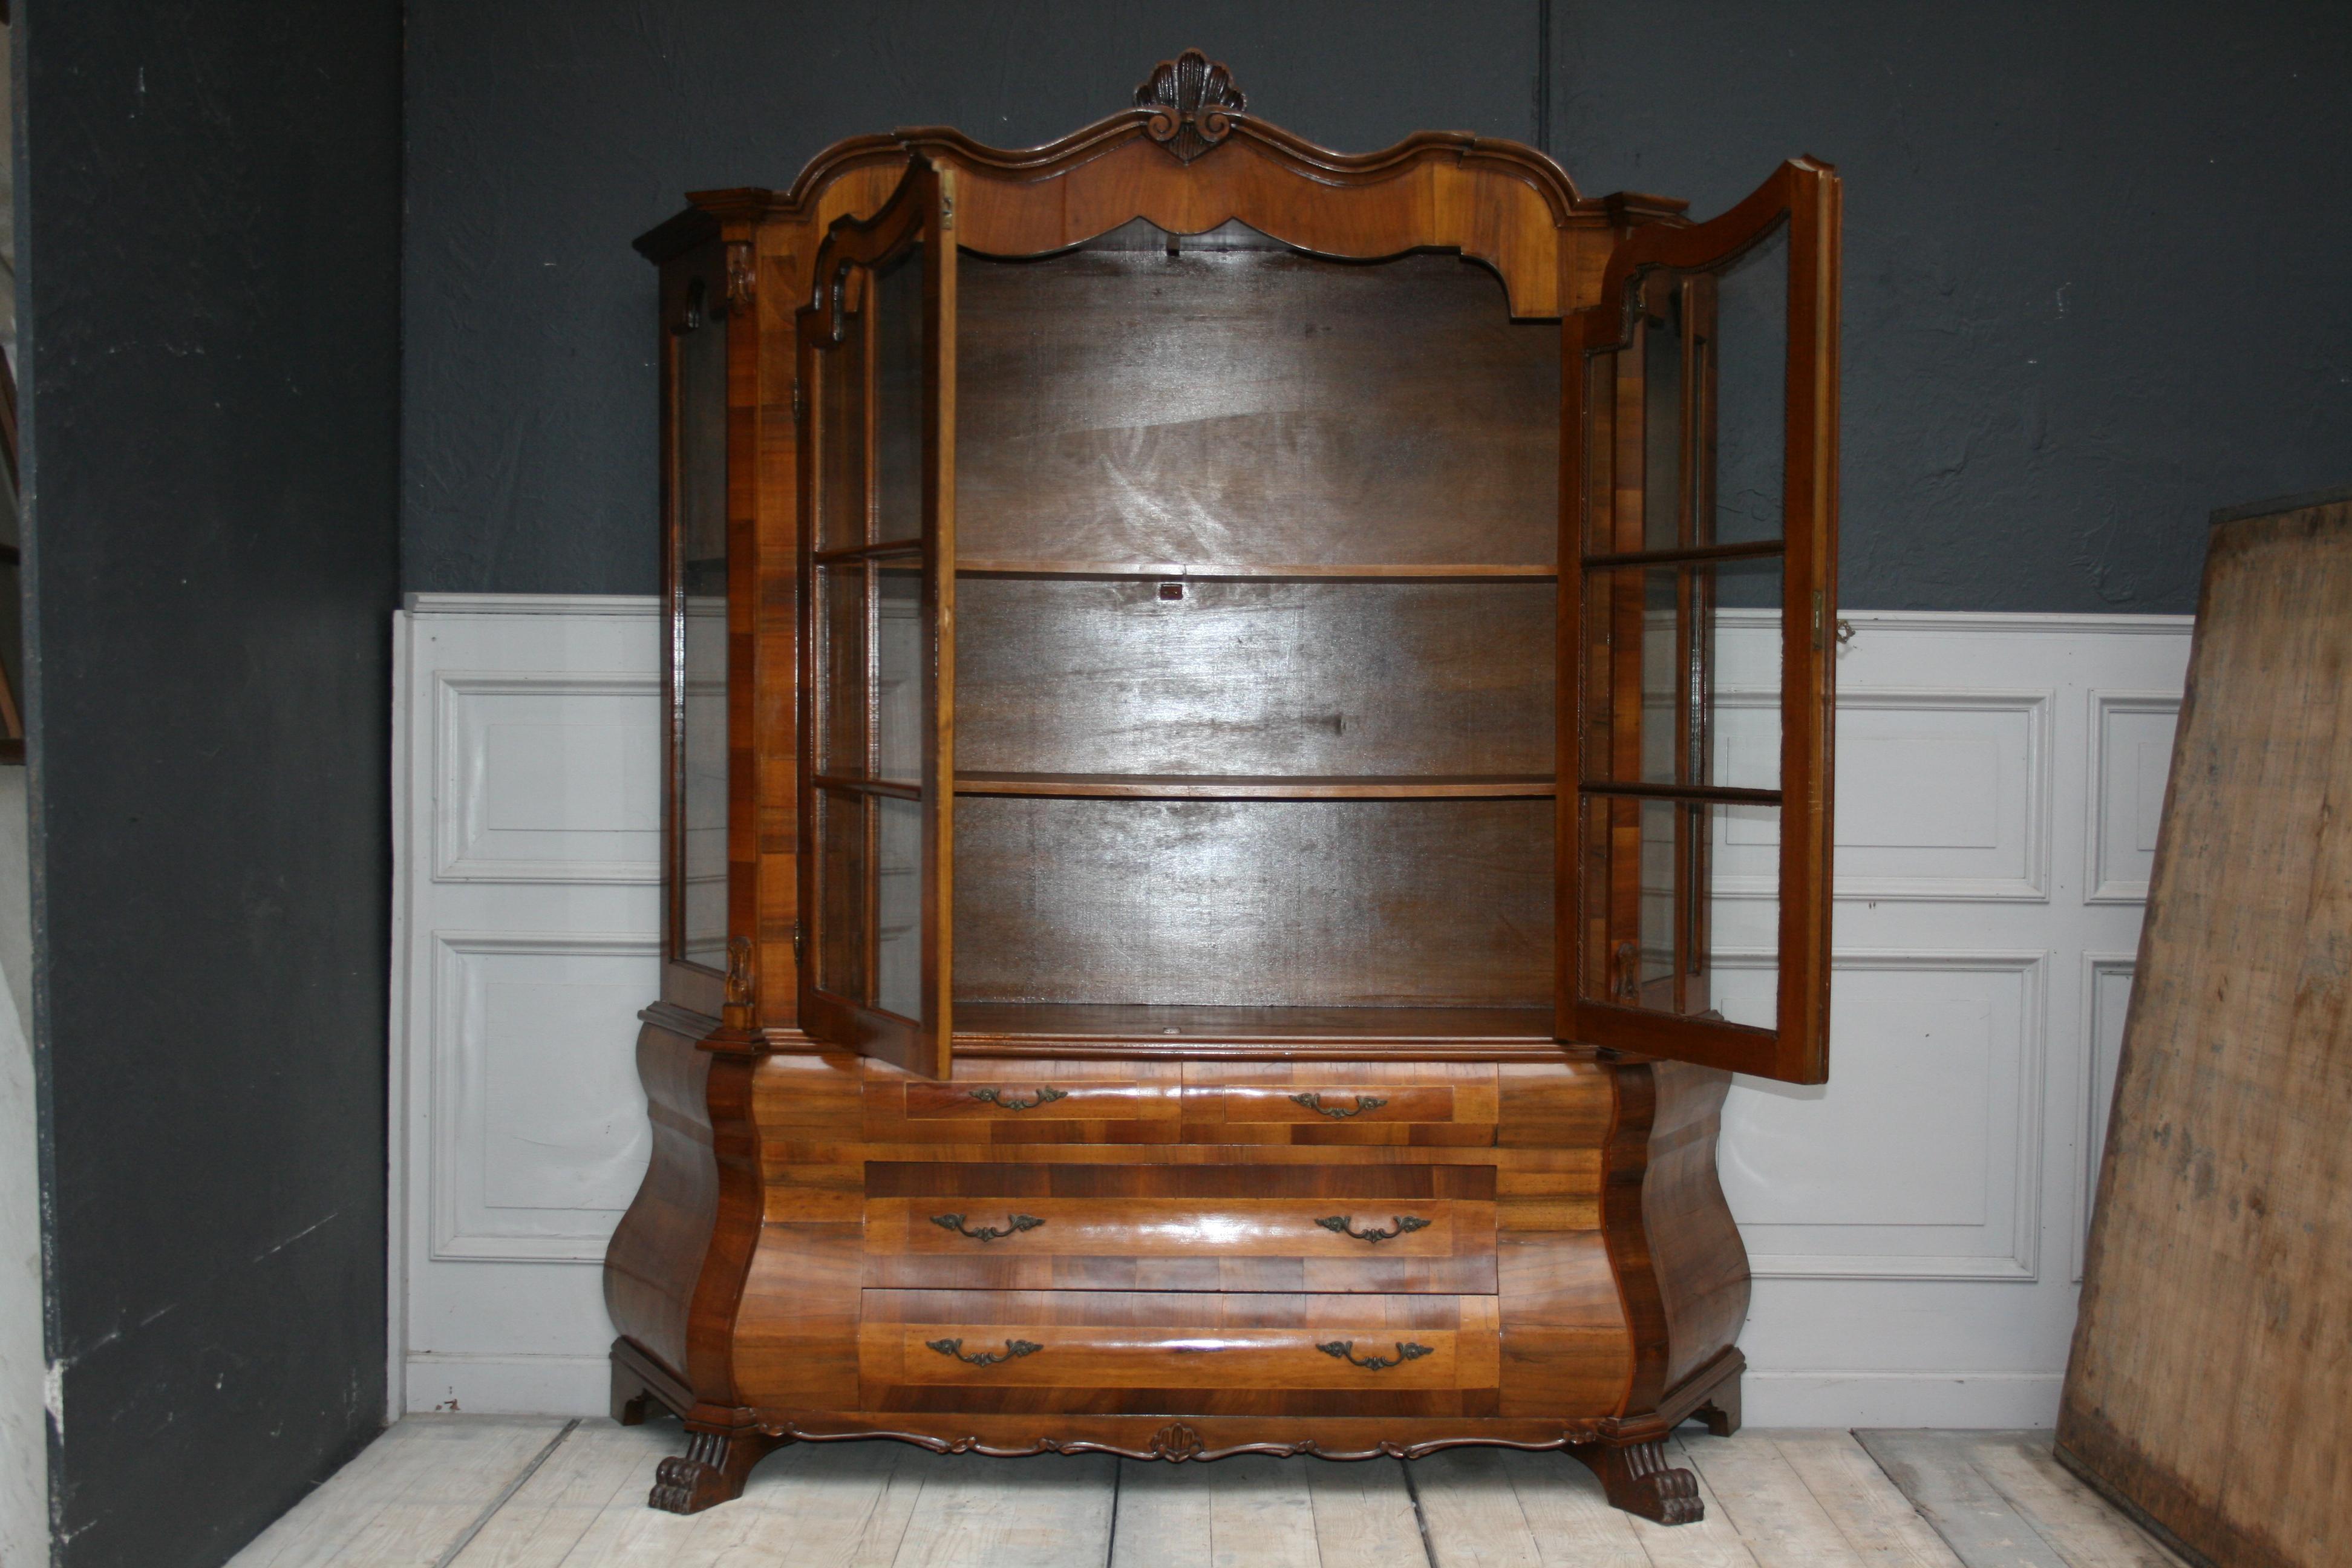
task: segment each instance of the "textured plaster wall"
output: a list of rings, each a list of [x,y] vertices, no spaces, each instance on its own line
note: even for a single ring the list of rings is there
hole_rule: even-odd
[[[632,237],[678,210],[686,189],[788,184],[809,158],[840,137],[908,124],[951,124],[1002,145],[1045,142],[1125,106],[1154,63],[1192,44],[1234,64],[1254,110],[1339,148],[1378,148],[1423,127],[1463,127],[1523,139],[1533,134],[1539,38],[1533,4],[1366,5],[1355,0],[1233,0],[1178,6],[1006,0],[846,5],[766,0],[572,0],[561,6],[511,0],[411,0],[404,292],[404,577],[408,589],[651,593],[656,585],[653,268],[628,247]]]
[[[1549,97],[1549,146],[1588,193],[1631,187],[1690,197],[1699,216],[1722,209],[1793,153],[1830,158],[1849,176],[1844,313],[1844,598],[1872,607],[2172,612],[2190,607],[2210,507],[2352,479],[2352,6],[2308,2],[1886,5],[1872,0],[1664,0],[1640,6],[1521,1],[1158,5],[904,0],[857,6],[766,0],[410,1],[403,571],[407,588],[649,592],[655,584],[652,273],[626,247],[692,187],[787,184],[808,156],[836,137],[905,123],[951,123],[1007,144],[1045,140],[1117,107],[1151,62],[1192,43],[1231,63],[1253,110],[1342,149],[1369,149],[1425,126],[1535,138],[1538,78]]]
[[[385,1034],[389,938],[389,631],[396,588],[400,15],[396,0],[218,0],[202,6],[130,0],[17,0],[18,244],[25,485],[33,1035],[41,1119],[50,1500],[58,1568],[214,1568],[381,1429],[385,1358]],[[0,1228],[0,1272],[20,1263],[21,1240]]]
[[[1966,5],[1889,5],[1881,0],[1655,0],[1640,6],[1561,3],[1554,27],[1554,149],[1588,190],[1630,187],[1688,196],[1699,215],[1721,210],[1754,186],[1773,156],[1807,151],[1835,162],[1846,178],[1843,330],[1843,595],[1850,605],[1893,608],[2184,612],[2192,609],[2211,508],[2352,482],[2352,7],[2338,0],[2183,4],[2174,0],[1977,0]]]

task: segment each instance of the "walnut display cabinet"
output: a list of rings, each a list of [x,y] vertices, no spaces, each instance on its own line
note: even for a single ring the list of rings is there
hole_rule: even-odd
[[[734,1498],[759,1457],[782,1443],[887,1437],[970,1454],[1413,1456],[1464,1443],[1565,1451],[1595,1468],[1617,1505],[1669,1523],[1698,1518],[1696,1485],[1661,1446],[1684,1418],[1736,1427],[1749,1271],[1715,1172],[1719,1112],[1733,1072],[1822,1082],[1828,1009],[1839,184],[1828,166],[1798,159],[1710,222],[1652,195],[1584,196],[1544,153],[1461,133],[1424,133],[1371,155],[1333,154],[1252,117],[1225,69],[1192,52],[1159,67],[1125,110],[1047,147],[1005,152],[933,128],[840,142],[784,191],[710,191],[638,243],[658,268],[667,647],[665,976],[638,1046],[654,1155],[606,1260],[617,1415],[683,1416],[689,1451],[660,1465],[653,1505],[689,1512]]]

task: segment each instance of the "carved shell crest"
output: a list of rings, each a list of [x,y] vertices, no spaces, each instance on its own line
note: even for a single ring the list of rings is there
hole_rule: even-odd
[[[1189,163],[1225,139],[1246,105],[1244,94],[1234,87],[1226,66],[1211,60],[1198,49],[1188,49],[1172,60],[1160,62],[1135,94],[1135,108],[1150,111],[1146,132],[1181,162]]]

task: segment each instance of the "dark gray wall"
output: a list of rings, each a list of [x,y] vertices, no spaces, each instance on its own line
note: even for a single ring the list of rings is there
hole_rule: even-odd
[[[388,629],[396,593],[400,14],[397,0],[17,1],[19,173],[28,540],[36,1047],[43,1119],[48,1354],[60,1375],[63,1426],[51,1433],[58,1561],[74,1568],[211,1568],[375,1434],[383,1415],[385,1346],[384,1036],[388,940]]]
[[[1255,111],[1333,146],[1365,150],[1433,126],[1532,139],[1541,62],[1555,153],[1590,194],[1628,187],[1690,197],[1699,216],[1722,209],[1798,152],[1833,160],[1849,178],[1845,279],[1844,598],[1859,607],[2179,611],[2190,608],[2208,508],[2239,499],[2340,483],[2352,472],[2352,7],[2331,2],[1886,5],[1875,0],[1688,0],[1552,5],[1546,63],[1540,0],[1155,5],[694,0],[652,8],[626,0],[410,0],[404,578],[409,588],[650,592],[655,585],[651,272],[625,246],[696,187],[788,184],[807,158],[836,137],[907,123],[951,123],[1003,144],[1047,140],[1117,107],[1152,62],[1191,43],[1231,63]]]
[[[656,585],[653,268],[628,248],[631,238],[678,210],[687,189],[789,184],[806,161],[838,138],[911,124],[951,124],[1002,145],[1043,142],[1125,106],[1154,63],[1192,44],[1232,63],[1254,111],[1338,148],[1379,148],[1421,128],[1457,127],[1524,139],[1532,135],[1539,46],[1533,2],[1369,5],[1359,0],[1225,0],[1181,6],[1001,0],[842,5],[804,0],[689,0],[653,6],[632,0],[410,0],[403,558],[409,589],[652,593]]]
[[[1555,151],[1588,191],[1632,187],[1687,196],[1706,215],[1744,195],[1780,154],[1809,152],[1836,162],[1846,180],[1843,313],[1843,595],[1853,606],[2064,611],[2187,611],[2193,608],[2210,509],[2352,480],[2352,5],[2325,3],[1990,0],[1930,5],[1869,0],[1654,0],[1641,6],[1561,4],[1555,28]]]

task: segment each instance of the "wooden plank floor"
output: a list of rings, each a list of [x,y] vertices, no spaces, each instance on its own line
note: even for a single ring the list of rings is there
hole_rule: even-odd
[[[2047,1433],[1752,1431],[1720,1440],[1689,1428],[1674,1445],[1700,1477],[1706,1520],[1670,1531],[1610,1510],[1587,1470],[1564,1457],[1467,1447],[1407,1464],[1245,1458],[1175,1467],[1094,1457],[998,1460],[944,1457],[892,1442],[796,1446],[763,1461],[741,1500],[686,1519],[644,1506],[656,1461],[683,1447],[675,1422],[625,1429],[600,1421],[422,1415],[405,1419],[235,1559],[230,1568],[2179,1568],[2178,1562],[2049,1459]]]

